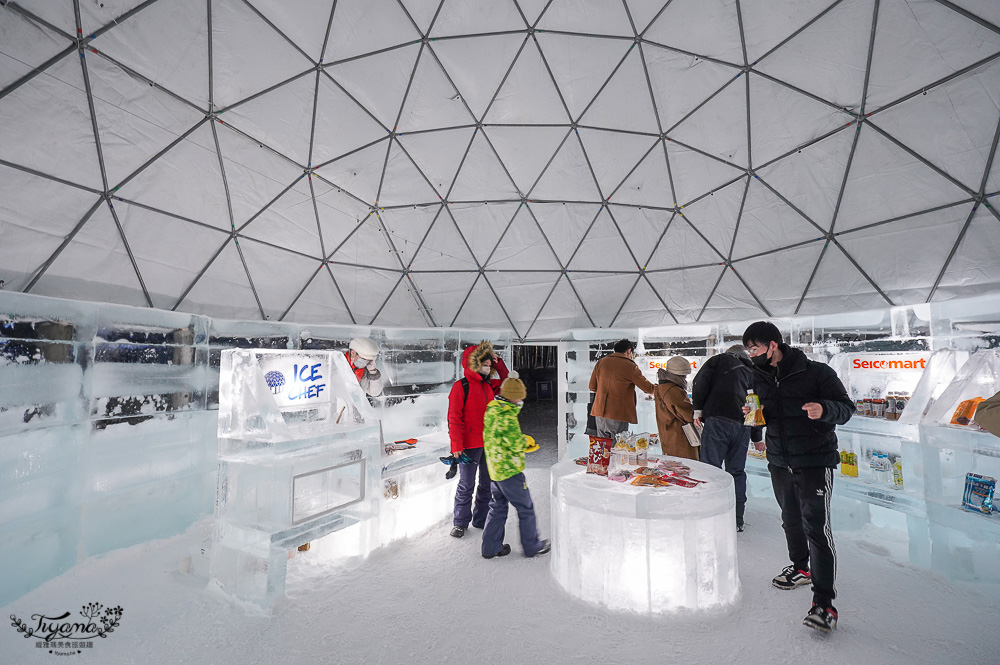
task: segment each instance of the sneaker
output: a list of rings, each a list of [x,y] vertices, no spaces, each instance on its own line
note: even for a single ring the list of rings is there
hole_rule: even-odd
[[[822,607],[814,603],[803,621],[803,625],[810,627],[825,633],[831,633],[836,627],[838,619],[838,614],[835,608],[831,607]]]
[[[795,567],[790,565],[785,567],[779,575],[772,579],[772,583],[774,587],[785,590],[790,590],[802,585],[811,583],[811,575],[809,571],[799,570],[795,569]]]
[[[740,533],[744,532],[745,528],[745,524],[743,523],[737,523],[736,528],[736,532]]]
[[[547,554],[551,551],[551,540],[541,540],[541,548],[533,554],[527,556],[530,558]]]
[[[503,557],[509,555],[511,551],[511,548],[509,544],[504,544],[502,548],[498,553],[489,555],[485,554],[481,555],[486,559],[491,559],[495,557]]]
[[[465,535],[466,528],[464,527],[454,526],[450,533],[451,536],[457,538],[461,538]]]

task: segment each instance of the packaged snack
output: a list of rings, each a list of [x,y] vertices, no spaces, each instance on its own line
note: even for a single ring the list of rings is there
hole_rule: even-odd
[[[662,473],[662,469],[654,468],[647,466],[640,466],[633,471],[637,475],[659,475]]]
[[[595,437],[590,436],[590,447],[587,465],[587,473],[592,473],[600,475],[607,475],[613,441],[612,439]]]
[[[575,458],[574,462],[578,465],[582,465],[585,466],[588,464],[589,458],[588,456],[582,456],[584,457]]]
[[[949,424],[963,426],[969,426],[972,422],[975,411],[979,403],[985,400],[982,396],[962,401],[958,406]]]
[[[685,476],[661,476],[660,480],[670,485],[674,485],[686,488],[693,488],[705,481],[701,481]]]
[[[749,408],[749,412],[745,415],[744,424],[748,426],[762,426],[766,424],[764,417],[761,403],[759,398],[753,390],[747,390],[746,402],[745,406]]]
[[[993,501],[996,485],[995,478],[967,472],[963,500],[963,506],[974,511],[989,515],[994,511]]]
[[[622,469],[613,474],[609,472],[608,479],[617,482],[624,482],[633,477],[633,475],[630,471]]]
[[[630,483],[635,486],[656,487],[663,487],[671,484],[660,477],[644,475],[642,476],[636,476]]]
[[[851,477],[858,477],[858,472],[857,455],[850,451],[841,451],[840,455],[841,459],[841,463],[840,470],[843,475]]]

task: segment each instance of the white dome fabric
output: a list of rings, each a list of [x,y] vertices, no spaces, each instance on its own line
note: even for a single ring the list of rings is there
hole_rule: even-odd
[[[642,326],[848,310],[925,302],[1000,290],[1000,5],[993,0],[481,0],[37,0],[0,2],[0,269],[8,290],[196,312],[220,317],[405,326],[511,326],[519,338],[542,338],[572,327]]]

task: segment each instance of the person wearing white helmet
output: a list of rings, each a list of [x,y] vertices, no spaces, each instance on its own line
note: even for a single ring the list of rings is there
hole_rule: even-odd
[[[375,397],[381,395],[383,388],[383,382],[381,374],[376,365],[376,359],[380,350],[377,344],[369,338],[355,338],[350,341],[349,349],[345,355],[361,386],[368,396]]]

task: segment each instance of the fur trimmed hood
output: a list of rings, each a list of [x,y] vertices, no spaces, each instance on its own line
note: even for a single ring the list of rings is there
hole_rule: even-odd
[[[463,354],[463,365],[472,372],[478,374],[484,359],[491,358],[494,354],[494,349],[492,343],[488,341],[481,341],[478,346],[468,347]],[[499,376],[495,367],[491,372],[489,379],[495,379]]]

